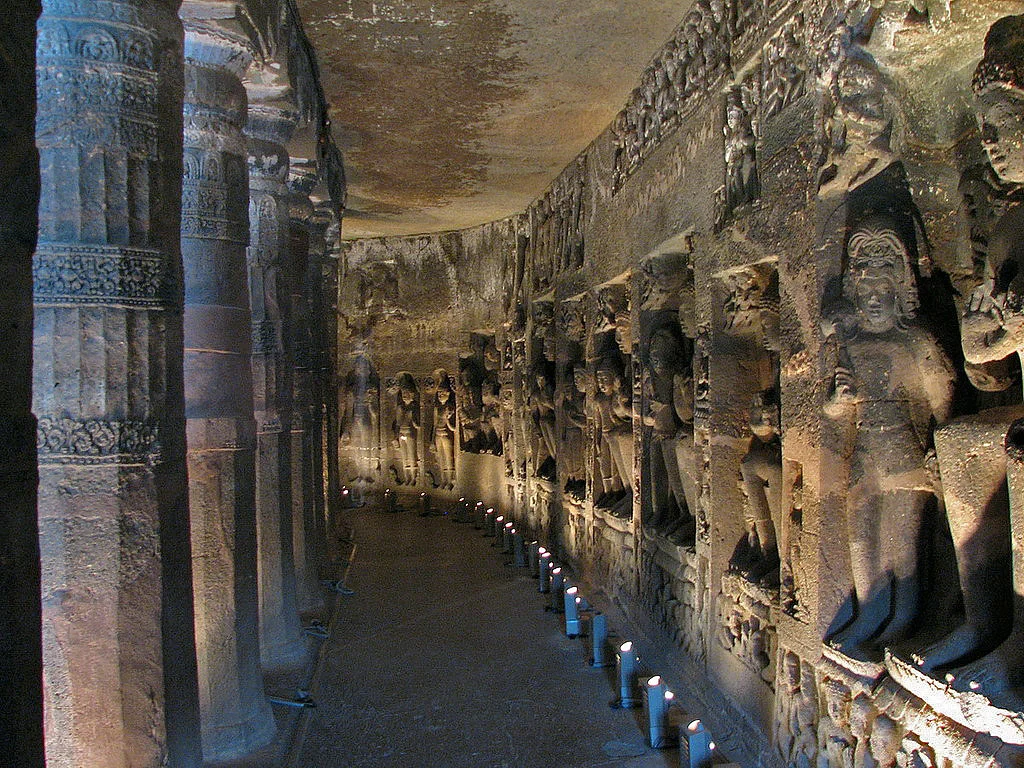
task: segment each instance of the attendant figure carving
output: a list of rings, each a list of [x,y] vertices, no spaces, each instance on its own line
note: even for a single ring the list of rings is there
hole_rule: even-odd
[[[404,485],[417,485],[419,473],[418,439],[420,430],[419,393],[415,380],[409,372],[401,372],[397,378],[397,389],[395,407],[395,415],[392,427],[395,445],[399,451],[402,464],[402,473],[399,479]]]
[[[689,362],[685,360],[681,336],[674,325],[657,328],[650,336],[648,353],[648,374],[645,381],[645,410],[643,420],[652,430],[650,451],[652,466],[651,519],[646,523],[657,533],[678,544],[692,543],[695,535],[695,512],[697,500],[693,430],[693,380]]]
[[[599,462],[602,480],[602,493],[595,502],[598,507],[607,508],[616,517],[629,518],[632,514],[632,488],[633,462],[632,407],[630,389],[625,381],[621,361],[613,356],[605,356],[598,364],[596,375],[596,391],[593,399],[596,425],[601,441]]]
[[[744,511],[746,530],[735,551],[729,564],[751,582],[778,586],[780,562],[779,534],[781,530],[782,484],[782,465],[780,435],[780,415],[777,393],[774,389],[756,393],[752,402],[749,425],[753,436],[740,466],[741,484],[746,500]]]
[[[935,434],[948,521],[954,544],[965,615],[964,623],[938,642],[915,654],[916,663],[927,672],[951,671],[953,689],[978,692],[1002,707],[1024,709],[1024,610],[1024,567],[1011,547],[1012,537],[1021,535],[1011,524],[1011,514],[1019,515],[1024,503],[1017,493],[1007,494],[1007,459],[1003,441],[1012,422],[1024,415],[1024,406],[991,408],[978,414],[958,418]],[[983,281],[968,298],[961,322],[961,335],[968,371],[976,385],[1013,382],[1005,373],[1006,360],[1024,352],[1024,249],[1024,204],[1013,205],[996,221],[988,238]],[[994,23],[985,40],[985,54],[976,71],[973,84],[983,147],[1000,182],[1015,186],[1024,183],[1024,16],[1008,16]],[[1002,373],[985,376],[993,366]]]
[[[538,477],[549,480],[554,480],[556,476],[557,446],[556,435],[555,396],[555,384],[551,365],[545,360],[540,360],[535,364],[533,390],[531,395],[533,420],[540,437],[538,448],[540,452],[535,457],[535,470]]]
[[[947,420],[955,377],[949,362],[933,336],[914,322],[919,301],[908,252],[893,220],[871,216],[856,227],[847,244],[848,263],[842,279],[843,297],[847,303],[828,330],[838,336],[841,357],[833,377],[834,392],[825,412],[854,431],[846,509],[849,549],[856,607],[854,617],[828,637],[830,644],[852,658],[874,659],[881,647],[902,638],[917,617],[919,596],[917,540],[924,508],[933,485],[926,463],[931,445],[931,425]]]
[[[437,387],[434,398],[433,429],[433,443],[441,474],[441,488],[454,489],[455,475],[455,439],[457,419],[456,396],[447,372],[441,368],[433,372]]]

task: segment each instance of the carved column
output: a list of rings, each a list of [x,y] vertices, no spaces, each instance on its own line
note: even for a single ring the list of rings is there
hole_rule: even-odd
[[[38,247],[33,267],[35,308],[34,409],[38,417],[39,491],[47,764],[52,768],[200,765],[182,391],[182,310],[179,230],[182,82],[181,28],[175,0],[145,2],[46,0],[39,24],[37,141],[41,170]]]
[[[325,457],[327,479],[325,519],[333,519],[340,511],[341,489],[341,476],[338,450],[340,435],[338,344],[339,259],[337,251],[340,233],[340,220],[334,215],[326,233],[326,247],[320,267],[320,283],[323,300],[323,308],[325,369],[323,373],[325,425],[322,447]]]
[[[255,424],[252,413],[249,307],[246,272],[248,182],[244,130],[248,98],[239,78],[251,60],[247,39],[192,14],[204,9],[186,4],[185,123],[182,246],[185,269],[185,363],[189,474],[196,597],[196,618],[204,755],[207,761],[242,755],[270,741],[275,725],[263,692],[258,625],[256,530],[254,483]]]
[[[292,376],[288,342],[288,306],[290,299],[288,264],[288,153],[284,146],[295,128],[296,116],[290,108],[268,104],[252,104],[249,109],[247,130],[250,194],[249,212],[251,233],[248,261],[253,346],[252,359],[254,408],[257,424],[256,504],[259,557],[261,649],[264,668],[288,667],[304,661],[306,646],[298,613],[293,535],[291,461]]]
[[[0,364],[5,374],[0,380],[0,524],[0,558],[6,566],[0,571],[0,689],[18,695],[6,695],[0,707],[0,743],[7,745],[6,757],[18,766],[43,768],[43,726],[39,547],[36,516],[36,474],[35,421],[31,412],[32,299],[31,262],[36,243],[39,190],[39,164],[34,138],[36,107],[35,68],[36,24],[41,8],[39,0],[14,4],[0,27],[0,143],[4,148],[4,163],[0,168],[0,311],[6,321],[6,340],[0,351]]]
[[[332,253],[339,229],[337,213],[332,201],[316,202],[310,231],[311,239],[308,264],[305,277],[305,294],[312,326],[313,439],[315,512],[320,534],[317,557],[325,557],[327,550],[327,521],[340,500],[340,486],[337,459],[337,411],[336,374],[334,365],[336,341],[336,299],[332,301],[331,296],[337,296],[337,260]]]
[[[303,610],[318,610],[324,606],[318,582],[323,530],[318,520],[317,492],[322,486],[317,482],[318,463],[317,443],[319,439],[316,385],[317,352],[315,338],[315,329],[319,321],[318,308],[309,298],[308,273],[314,250],[323,247],[323,239],[314,220],[314,209],[307,193],[317,181],[315,165],[293,164],[291,176],[290,280],[291,346],[293,353],[292,485],[294,547],[299,607]]]

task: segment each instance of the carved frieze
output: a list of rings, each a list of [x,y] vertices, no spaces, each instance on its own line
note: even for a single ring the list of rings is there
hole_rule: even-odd
[[[90,146],[121,146],[130,153],[157,161],[159,72],[155,60],[156,39],[152,31],[161,23],[159,10],[144,12],[125,3],[94,3],[88,10],[72,2],[69,13],[87,18],[60,18],[47,12],[40,21],[37,51],[37,79],[40,98],[38,103],[37,132],[42,145],[69,143]],[[49,97],[59,91],[61,98]]]
[[[159,424],[153,420],[74,419],[70,418],[42,416],[38,419],[36,440],[40,463],[87,464],[110,463],[146,463],[158,460],[160,451],[159,434]]]
[[[165,266],[164,256],[160,251],[149,249],[136,249],[113,246],[51,243],[41,243],[33,259],[33,290],[36,303],[55,304],[109,303],[140,307],[159,307],[168,305],[173,299],[174,290]]]

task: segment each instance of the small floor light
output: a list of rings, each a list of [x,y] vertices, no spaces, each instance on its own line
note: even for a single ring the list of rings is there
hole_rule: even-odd
[[[715,746],[710,734],[704,727],[700,720],[694,720],[687,727],[687,739],[689,747],[690,768],[710,768],[713,764],[713,755]]]
[[[502,542],[502,549],[503,553],[510,554],[512,553],[512,543],[514,528],[514,523],[510,521],[507,521],[504,526]]]
[[[486,517],[486,512],[484,503],[481,501],[477,501],[474,507],[474,528],[481,529],[485,527]]]
[[[602,613],[598,612],[593,615],[590,622],[591,650],[591,657],[589,661],[590,666],[597,668],[603,668],[611,665],[607,658],[606,648],[608,635],[607,628],[607,617]]]
[[[551,553],[546,551],[542,551],[539,556],[538,567],[538,572],[539,582],[538,591],[543,594],[548,594],[550,587],[549,576],[552,565],[551,560]]]
[[[421,492],[419,502],[420,509],[419,514],[422,517],[429,516],[431,512],[429,495],[425,492]]]
[[[516,529],[513,529],[513,566],[519,568],[524,568],[528,566],[526,552],[526,546],[523,534]]]
[[[352,496],[350,490],[347,486],[344,486],[341,491],[341,504],[343,508],[348,508],[352,507]]]
[[[564,575],[561,566],[554,565],[551,569],[551,577],[549,601],[549,605],[545,607],[545,611],[551,611],[557,613],[562,613],[563,609],[563,605]]]
[[[503,515],[497,515],[494,519],[493,526],[493,530],[491,534],[495,539],[490,546],[494,547],[500,547],[502,546],[505,518]]]
[[[581,634],[580,611],[580,605],[581,599],[578,595],[578,586],[571,586],[564,591],[564,595],[565,633],[568,638],[575,639]]]
[[[530,541],[527,548],[528,561],[527,566],[531,574],[531,578],[538,578],[538,564],[540,553],[543,549],[540,545],[538,541]]]
[[[454,518],[453,518],[456,523],[465,523],[469,521],[468,515],[469,507],[464,497],[460,497],[456,504],[456,510]]]
[[[624,709],[640,707],[640,699],[636,696],[638,660],[632,642],[628,641],[621,644],[618,655],[619,698],[610,703],[611,707]]]
[[[484,514],[484,522],[483,527],[485,536],[494,536],[495,512],[493,508],[487,508]]]
[[[668,717],[669,707],[674,696],[666,687],[661,677],[657,675],[648,679],[646,687],[650,746],[655,749],[664,749],[678,745],[678,740],[669,734],[668,727]]]
[[[394,513],[399,512],[399,509],[396,495],[392,489],[389,488],[384,491],[383,499],[385,512]]]

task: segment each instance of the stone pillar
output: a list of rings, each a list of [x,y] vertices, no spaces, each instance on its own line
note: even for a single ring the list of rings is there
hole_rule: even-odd
[[[0,143],[4,148],[4,162],[0,167],[0,285],[0,312],[5,320],[6,338],[0,349],[0,439],[0,556],[5,567],[0,571],[0,690],[7,692],[0,703],[0,743],[6,745],[5,758],[24,768],[40,768],[44,765],[39,550],[36,513],[36,468],[35,421],[31,413],[32,347],[32,254],[36,246],[39,191],[39,166],[34,134],[36,109],[35,66],[36,24],[41,8],[39,0],[27,0],[10,7],[0,28]]]
[[[316,237],[313,208],[307,193],[316,181],[315,166],[293,163],[291,175],[290,279],[291,347],[293,351],[292,485],[294,546],[299,608],[304,611],[322,610],[323,600],[318,580],[323,533],[318,517],[317,491],[316,440],[317,407],[315,387],[316,350],[314,329],[319,319],[316,314],[318,307],[307,299],[307,275]]]
[[[185,382],[197,639],[204,755],[207,761],[228,759],[247,753],[271,741],[275,726],[263,689],[259,636],[255,499],[255,424],[252,412],[249,305],[246,281],[246,247],[248,240],[248,180],[244,131],[248,101],[240,78],[252,58],[247,39],[194,14],[205,4],[186,5],[185,122],[182,246],[185,270]]]
[[[323,310],[321,314],[323,321],[325,368],[323,376],[325,425],[322,451],[325,455],[327,481],[326,490],[326,517],[332,519],[340,513],[341,487],[341,477],[338,448],[340,437],[338,334],[339,263],[338,248],[341,222],[334,215],[326,234],[326,247],[320,266],[320,281]]]
[[[249,168],[251,237],[248,252],[249,287],[252,306],[252,370],[254,382],[253,400],[257,427],[257,488],[256,501],[259,560],[261,649],[265,669],[291,667],[305,660],[307,649],[298,613],[293,535],[291,462],[292,378],[290,356],[287,351],[290,290],[288,286],[288,201],[287,176],[290,158],[284,146],[295,127],[296,115],[290,108],[268,104],[250,105],[247,128]]]
[[[306,300],[310,307],[310,316],[314,321],[312,336],[314,352],[313,384],[315,409],[313,445],[316,483],[316,513],[321,529],[321,544],[320,557],[327,557],[327,521],[341,497],[337,459],[337,394],[333,351],[336,343],[336,304],[330,298],[337,295],[337,259],[333,256],[334,239],[339,231],[336,209],[331,202],[320,202],[315,205],[306,278]],[[329,446],[336,446],[332,452]],[[334,433],[334,441],[329,440]]]
[[[34,263],[34,410],[38,417],[39,493],[47,765],[51,768],[111,768],[200,765],[182,382],[182,314],[179,204],[181,175],[182,50],[176,0],[80,2],[73,0],[45,0],[39,25],[37,141],[41,172],[38,246]]]

